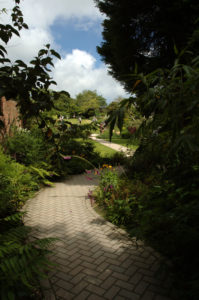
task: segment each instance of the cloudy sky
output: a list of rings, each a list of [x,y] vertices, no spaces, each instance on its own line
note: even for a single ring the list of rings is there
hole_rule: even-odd
[[[62,59],[54,61],[55,67],[52,75],[57,84],[56,90],[67,90],[73,98],[79,93],[86,89],[95,90],[109,102],[120,96],[125,97],[126,94],[122,86],[111,77],[107,72],[107,67],[102,61],[96,50],[96,46],[102,42],[102,38],[101,33],[102,29],[101,24],[103,17],[97,9],[93,0],[21,0],[20,6],[24,15],[24,21],[29,25],[29,30],[22,30],[20,38],[14,37],[7,46],[7,50],[10,56],[13,60],[17,59],[21,59],[28,63],[46,43],[50,43],[53,49],[60,53]],[[0,0],[0,8],[6,7],[7,8],[12,7],[13,1],[9,0],[4,1]],[[4,17],[1,14],[1,23]]]

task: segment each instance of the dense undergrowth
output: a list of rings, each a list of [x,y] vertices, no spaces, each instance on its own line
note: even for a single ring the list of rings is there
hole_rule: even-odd
[[[24,204],[26,199],[32,196],[39,187],[39,182],[36,177],[32,174],[30,169],[23,165],[18,163],[3,153],[2,147],[0,149],[0,295],[1,299],[24,299],[35,298],[40,299],[41,295],[39,291],[39,278],[45,277],[45,271],[48,269],[49,263],[46,258],[47,250],[53,239],[44,239],[40,240],[36,239],[30,241],[29,238],[32,230],[23,224],[23,214],[20,210]]]
[[[199,299],[199,261],[197,247],[199,240],[199,205],[198,201],[199,169],[199,141],[198,137],[199,125],[199,57],[195,57],[188,65],[183,65],[176,61],[174,67],[170,70],[158,70],[147,76],[137,75],[138,81],[137,85],[142,84],[142,92],[140,96],[133,100],[145,118],[136,134],[136,138],[140,138],[140,144],[133,157],[129,159],[126,165],[126,178],[119,178],[111,171],[106,171],[101,175],[100,184],[93,196],[99,204],[105,209],[108,219],[118,225],[124,225],[131,234],[151,245],[171,262],[172,270],[176,276],[176,287],[180,292],[179,299]]]

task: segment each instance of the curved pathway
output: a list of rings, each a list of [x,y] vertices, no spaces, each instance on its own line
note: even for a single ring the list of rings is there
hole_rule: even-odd
[[[132,239],[122,230],[116,227],[99,216],[93,209],[87,196],[88,191],[96,185],[96,179],[88,180],[85,175],[77,175],[64,182],[56,183],[54,187],[45,188],[40,191],[35,198],[28,200],[26,206],[27,215],[25,218],[25,224],[33,227],[33,235],[37,237],[58,237],[59,241],[54,244],[53,249],[53,254],[49,257],[56,265],[49,274],[49,279],[42,282],[44,293],[43,299],[53,300],[54,299],[77,299],[84,300],[113,299],[120,300],[124,299],[139,300],[171,300],[173,294],[169,277],[159,271],[158,255],[150,247],[144,247],[142,243],[137,243]]]
[[[97,137],[99,135],[97,134],[92,134],[91,133],[90,138],[98,142],[103,145],[113,149],[117,151],[122,152],[127,156],[131,156],[135,151],[127,147],[114,143],[111,142],[106,140],[101,139]]]

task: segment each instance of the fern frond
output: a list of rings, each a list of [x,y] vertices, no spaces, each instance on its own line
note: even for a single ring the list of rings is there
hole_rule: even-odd
[[[13,222],[20,221],[22,217],[26,212],[17,212],[17,213],[10,215],[4,218],[2,218],[1,217],[0,222],[6,221],[7,222],[15,221]]]

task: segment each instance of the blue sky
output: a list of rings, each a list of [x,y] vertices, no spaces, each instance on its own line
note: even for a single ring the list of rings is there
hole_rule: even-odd
[[[103,17],[96,6],[93,0],[21,0],[21,7],[24,17],[25,22],[29,25],[29,30],[25,30],[21,31],[21,37],[12,39],[6,48],[12,60],[21,59],[28,63],[44,45],[50,43],[53,48],[61,54],[62,59],[54,61],[55,68],[52,71],[52,77],[57,83],[56,90],[67,90],[73,98],[79,93],[86,89],[95,90],[101,95],[106,98],[107,102],[110,102],[121,96],[126,97],[127,95],[120,83],[113,79],[108,73],[108,68],[102,61],[96,50],[96,46],[101,44],[102,40],[102,29],[101,25]],[[14,0],[8,0],[0,3],[1,7],[12,7]]]
[[[98,66],[102,63],[101,58],[96,49],[96,47],[101,45],[102,40],[102,36],[101,32],[102,28],[101,24],[101,20],[97,20],[91,28],[87,28],[86,24],[89,24],[89,19],[84,19],[85,27],[83,27],[81,23],[78,27],[78,25],[73,17],[70,21],[57,20],[50,28],[51,32],[57,44],[61,45],[61,51],[64,51],[68,53],[72,52],[73,49],[77,49],[81,50],[86,51],[96,58],[96,66]]]

